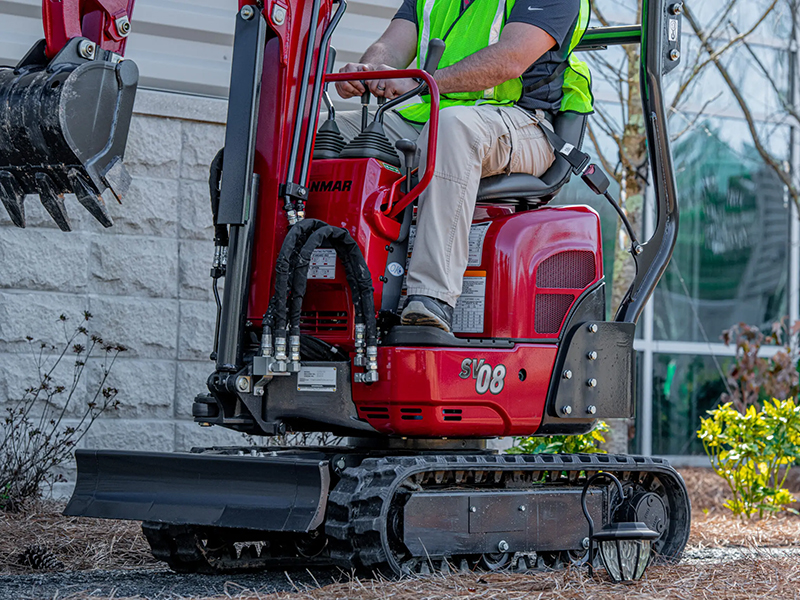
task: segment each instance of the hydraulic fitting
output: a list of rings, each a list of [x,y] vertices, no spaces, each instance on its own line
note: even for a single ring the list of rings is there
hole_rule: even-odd
[[[367,363],[366,367],[366,371],[364,375],[364,381],[370,383],[377,382],[379,379],[377,357],[377,346],[368,346],[366,350]]]
[[[272,349],[273,339],[271,329],[267,323],[265,318],[264,323],[262,331],[262,336],[260,350],[260,355],[264,357],[271,357],[273,353],[273,347]]]
[[[290,349],[290,361],[287,367],[287,371],[291,373],[299,372],[300,368],[300,336],[296,335],[292,335],[289,337]]]
[[[217,245],[215,247],[214,254],[210,276],[215,279],[225,276],[226,272],[228,247],[226,246]]]
[[[288,359],[286,352],[287,350],[285,337],[275,337],[275,362],[273,365],[273,372],[286,372]]]
[[[355,340],[356,356],[354,359],[354,365],[357,366],[363,367],[367,365],[367,361],[364,353],[366,326],[364,323],[356,323],[355,328]]]

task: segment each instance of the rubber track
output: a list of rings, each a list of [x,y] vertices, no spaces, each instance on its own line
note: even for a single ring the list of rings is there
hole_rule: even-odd
[[[534,455],[450,455],[370,458],[363,461],[359,466],[345,469],[341,474],[341,479],[329,495],[325,527],[333,562],[345,568],[381,572],[388,575],[399,575],[397,563],[390,556],[387,532],[387,519],[392,500],[400,485],[413,482],[409,478],[420,473],[440,471],[541,471],[550,472],[603,471],[629,473],[651,473],[657,476],[667,495],[669,518],[669,527],[661,558],[677,563],[688,540],[691,510],[689,498],[681,476],[663,459],[623,455],[588,454],[560,455],[538,454]],[[584,485],[575,478],[575,485]]]

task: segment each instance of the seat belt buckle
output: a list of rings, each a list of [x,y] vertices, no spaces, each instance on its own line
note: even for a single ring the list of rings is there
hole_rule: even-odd
[[[596,164],[589,164],[580,175],[582,179],[591,190],[598,195],[604,195],[610,184],[609,180],[602,170]]]

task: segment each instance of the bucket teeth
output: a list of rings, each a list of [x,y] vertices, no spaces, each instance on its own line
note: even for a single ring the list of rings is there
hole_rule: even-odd
[[[58,192],[54,183],[49,176],[43,173],[38,173],[35,175],[36,187],[39,193],[42,204],[62,231],[70,231],[72,230],[70,221],[64,205],[64,195]]]
[[[6,209],[13,224],[21,228],[25,228],[25,216],[24,203],[25,195],[21,187],[13,175],[6,171],[0,171],[0,199]]]
[[[76,169],[71,169],[68,175],[71,187],[77,199],[95,218],[98,221],[106,228],[113,226],[113,222],[109,214],[104,200],[101,194],[97,193],[85,180]]]

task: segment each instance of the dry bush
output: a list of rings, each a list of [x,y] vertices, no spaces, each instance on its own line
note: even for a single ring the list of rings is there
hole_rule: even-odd
[[[107,343],[97,335],[89,333],[87,327],[92,315],[85,311],[80,322],[74,329],[67,328],[68,318],[62,314],[58,320],[63,328],[63,341],[57,345],[44,342],[35,345],[33,338],[27,337],[36,367],[36,384],[22,391],[20,396],[6,399],[7,407],[0,428],[0,510],[19,511],[29,499],[38,498],[43,484],[52,483],[58,479],[54,469],[71,460],[74,449],[97,418],[104,412],[118,407],[117,389],[105,385],[117,356],[126,350],[123,346]],[[100,368],[99,380],[90,384],[85,397],[81,384],[90,361],[96,361]],[[61,373],[68,362],[68,374]]]

